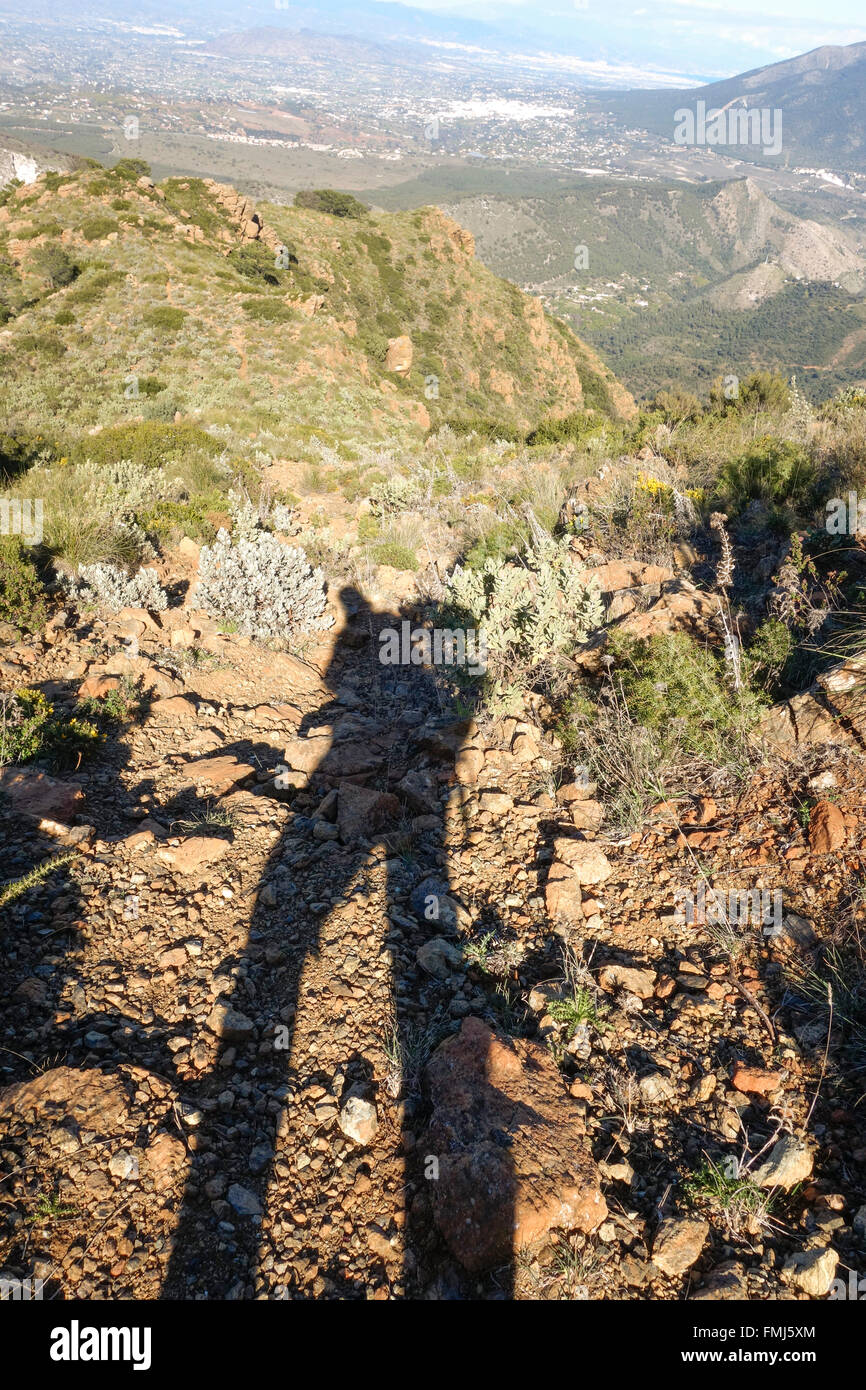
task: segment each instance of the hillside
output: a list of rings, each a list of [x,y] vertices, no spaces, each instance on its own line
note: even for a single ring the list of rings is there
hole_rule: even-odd
[[[163,420],[176,412],[244,435],[266,429],[286,449],[297,448],[313,433],[332,442],[380,434],[385,421],[410,438],[447,419],[477,417],[523,432],[547,414],[564,414],[585,404],[610,413],[632,409],[630,400],[593,353],[513,286],[499,280],[475,259],[472,237],[435,209],[392,215],[334,216],[313,210],[253,205],[231,189],[192,179],[170,180],[159,186],[122,165],[111,173],[95,170],[44,178],[9,195],[0,211],[0,301],[8,320],[0,335],[3,413],[53,435],[60,414],[64,433],[129,420],[138,379]]]
[[[776,161],[786,165],[816,164],[839,170],[866,170],[866,42],[843,46],[825,45],[803,55],[697,88],[664,91],[638,90],[620,94],[598,93],[593,104],[595,111],[607,113],[625,126],[640,127],[673,139],[675,110],[705,100],[708,111],[739,103],[751,108],[781,109],[783,113],[783,151]],[[759,163],[770,162],[758,147],[737,146],[736,157]]]
[[[676,382],[703,388],[718,372],[764,368],[798,374],[818,396],[828,396],[838,385],[862,379],[864,371],[863,327],[866,256],[859,232],[796,215],[772,199],[750,178],[706,185],[587,183],[544,197],[467,197],[444,205],[473,232],[480,257],[490,266],[540,295],[547,307],[598,348],[622,380],[640,396]],[[575,270],[575,248],[585,246],[587,267]]]
[[[334,189],[303,193],[295,206],[254,205],[234,188],[185,177],[156,184],[139,164],[48,174],[0,196],[0,1100],[0,1277],[5,1291],[38,1284],[52,1319],[64,1300],[210,1302],[225,1326],[237,1301],[816,1301],[838,1296],[866,1251],[866,972],[865,539],[855,501],[866,494],[866,392],[846,391],[819,405],[769,373],[745,374],[736,394],[659,391],[643,411],[589,347],[475,257],[472,233],[437,208],[378,214]],[[747,276],[769,238],[791,273],[803,252],[797,228],[741,184],[698,203],[646,203],[645,241],[661,224],[691,238],[693,275]],[[783,287],[752,311],[784,316],[791,292],[819,300],[809,352],[827,352],[849,293],[809,283]],[[659,350],[658,387],[672,353],[697,353],[689,327]],[[823,247],[856,273],[847,242]]]

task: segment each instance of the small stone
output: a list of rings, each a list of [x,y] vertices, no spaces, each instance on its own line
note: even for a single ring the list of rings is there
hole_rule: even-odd
[[[824,854],[834,852],[843,846],[846,838],[846,827],[844,815],[833,802],[819,801],[812,809],[809,827],[809,845],[813,854]]]
[[[599,983],[605,991],[612,993],[618,990],[624,990],[642,1000],[651,998],[654,992],[656,983],[656,972],[648,968],[634,968],[615,963],[611,963],[603,967],[599,974]]]
[[[441,931],[454,932],[457,926],[457,907],[449,895],[449,884],[436,876],[427,876],[412,891],[409,902],[412,911],[420,922],[427,923]]]
[[[273,1151],[269,1144],[260,1144],[255,1146],[250,1153],[248,1163],[250,1171],[254,1174],[260,1174],[269,1166],[273,1158]]]
[[[654,1073],[643,1078],[638,1082],[639,1089],[644,1100],[648,1105],[657,1105],[669,1102],[676,1096],[676,1088],[672,1081],[662,1073]]]
[[[560,837],[554,841],[554,856],[556,860],[569,866],[582,886],[591,886],[605,881],[612,872],[612,868],[606,856],[596,843],[584,840],[569,839]]]
[[[355,1143],[362,1147],[369,1145],[375,1137],[378,1127],[378,1115],[374,1104],[356,1095],[349,1095],[342,1106],[339,1116],[339,1126],[343,1133]]]
[[[836,1274],[839,1258],[835,1250],[828,1248],[797,1251],[788,1258],[783,1267],[783,1274],[788,1275],[796,1286],[812,1298],[823,1298],[828,1294]]]
[[[207,1020],[207,1027],[225,1043],[242,1043],[251,1039],[255,1033],[255,1027],[249,1018],[229,1005],[218,1003],[213,1009]]]
[[[708,1222],[695,1218],[666,1218],[658,1228],[653,1245],[652,1256],[653,1262],[662,1272],[670,1277],[680,1276],[693,1266],[700,1257],[710,1229]]]
[[[781,1187],[787,1190],[810,1177],[813,1169],[813,1155],[806,1144],[792,1135],[788,1134],[780,1138],[774,1146],[767,1161],[753,1174],[754,1180],[761,1188]]]
[[[418,963],[427,973],[440,980],[444,980],[462,965],[463,959],[461,949],[442,937],[435,937],[418,948],[416,955]]]
[[[111,1175],[122,1180],[136,1179],[139,1175],[139,1161],[138,1156],[125,1150],[120,1150],[111,1156],[108,1167]]]
[[[204,881],[208,867],[223,857],[230,848],[229,842],[220,838],[204,836],[193,836],[173,847],[161,847],[157,852],[157,857],[183,876],[194,876]]]
[[[784,1073],[748,1066],[742,1062],[736,1062],[732,1077],[732,1084],[738,1091],[748,1094],[768,1095],[780,1088],[784,1077]]]
[[[228,1189],[227,1199],[229,1203],[238,1214],[253,1217],[261,1216],[262,1212],[261,1204],[257,1195],[253,1192],[237,1183],[233,1183]]]

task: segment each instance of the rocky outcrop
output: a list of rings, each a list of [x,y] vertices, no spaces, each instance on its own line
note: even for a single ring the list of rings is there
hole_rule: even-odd
[[[834,742],[862,749],[866,746],[866,707],[863,697],[866,686],[866,656],[855,656],[822,673],[807,691],[772,707],[763,718],[758,731],[759,738],[776,751]]]
[[[276,252],[282,244],[276,233],[265,225],[262,215],[257,211],[253,200],[240,193],[231,185],[217,182],[211,179],[205,179],[204,183],[218,204],[227,214],[242,241],[260,241]]]

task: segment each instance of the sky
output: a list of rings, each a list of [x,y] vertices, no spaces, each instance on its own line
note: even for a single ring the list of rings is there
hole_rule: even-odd
[[[737,0],[727,5],[717,0],[531,0],[408,0],[416,8],[487,21],[501,29],[517,30],[528,36],[548,36],[550,42],[584,33],[589,44],[607,46],[612,57],[661,64],[674,70],[702,71],[710,75],[728,75],[792,57],[825,44],[846,44],[866,40],[866,0],[765,0],[756,6]]]

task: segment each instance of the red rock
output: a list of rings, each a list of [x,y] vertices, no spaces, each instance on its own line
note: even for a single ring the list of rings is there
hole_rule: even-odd
[[[608,1212],[600,1189],[598,1171],[586,1147],[578,1107],[565,1108],[562,1078],[546,1047],[526,1040],[500,1038],[478,1019],[470,1017],[462,1022],[460,1033],[443,1042],[426,1068],[432,1103],[432,1120],[419,1152],[438,1158],[438,1179],[429,1182],[434,1218],[454,1257],[473,1273],[508,1263],[519,1249],[540,1245],[554,1227],[593,1232]]]
[[[221,838],[204,836],[193,836],[176,846],[161,847],[157,852],[157,857],[174,869],[178,873],[185,875],[197,875],[203,880],[207,877],[206,870],[208,866],[222,858],[230,847],[229,842]]]
[[[177,722],[194,721],[196,717],[196,706],[187,696],[174,695],[156,700],[149,709],[149,719],[158,724],[170,726]]]
[[[827,801],[819,801],[812,809],[809,828],[809,845],[813,854],[822,854],[834,852],[844,844],[846,837],[846,829],[845,818],[837,805]]]
[[[0,773],[0,792],[15,813],[33,819],[68,823],[79,810],[83,801],[83,793],[78,785],[56,780],[46,774],[28,769],[6,767]]]
[[[256,768],[251,764],[242,762],[230,755],[222,755],[187,763],[184,769],[190,780],[198,786],[206,784],[216,791],[222,791],[228,787],[237,785],[255,774]]]
[[[736,1062],[732,1077],[732,1084],[735,1089],[746,1094],[768,1095],[779,1089],[783,1080],[783,1073],[749,1066],[742,1062]]]
[[[559,837],[554,840],[554,861],[568,865],[581,885],[586,886],[594,886],[607,880],[612,872],[612,868],[605,854],[595,842]]]
[[[582,892],[580,883],[571,867],[555,859],[550,866],[545,889],[545,901],[547,914],[552,918],[563,918],[580,923],[583,919]]]
[[[94,675],[89,677],[79,686],[78,695],[81,699],[90,697],[100,698],[121,687],[121,682],[118,677],[106,675]]]
[[[129,1104],[125,1088],[120,1078],[94,1069],[60,1067],[52,1069],[33,1079],[0,1090],[0,1120],[8,1121],[13,1116],[35,1119],[49,1118],[56,1125],[60,1116],[100,1135],[117,1131],[128,1118]]]

